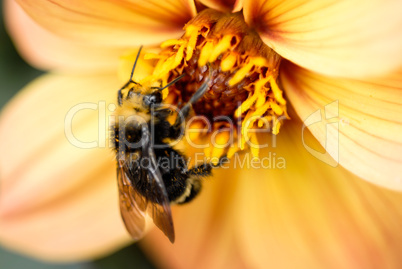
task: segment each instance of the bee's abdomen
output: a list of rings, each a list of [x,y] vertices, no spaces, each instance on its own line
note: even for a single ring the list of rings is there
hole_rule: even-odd
[[[178,152],[172,148],[166,147],[167,148],[155,149],[155,153],[157,157],[158,165],[162,175],[164,184],[168,195],[169,201],[171,202],[175,201],[178,197],[182,196],[185,191],[186,191],[188,178],[187,172],[188,172],[186,161],[183,155]]]

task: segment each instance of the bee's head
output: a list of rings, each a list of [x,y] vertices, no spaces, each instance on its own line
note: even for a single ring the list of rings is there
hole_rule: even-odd
[[[153,105],[157,105],[161,103],[162,101],[162,95],[160,91],[156,91],[154,92],[143,96],[143,104],[144,106],[149,108],[150,107]]]

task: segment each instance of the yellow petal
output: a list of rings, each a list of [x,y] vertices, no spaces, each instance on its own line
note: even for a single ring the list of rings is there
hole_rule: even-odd
[[[276,146],[260,155],[271,160],[270,167],[266,169],[239,170],[239,176],[244,180],[239,180],[238,195],[234,197],[232,206],[237,210],[236,219],[232,223],[239,223],[237,233],[245,257],[250,261],[252,268],[362,268],[378,267],[387,268],[399,268],[402,262],[398,253],[402,243],[402,236],[397,232],[402,222],[402,212],[398,206],[402,200],[402,194],[379,188],[359,179],[341,167],[333,168],[321,162],[310,155],[304,147],[300,135],[301,123],[285,124],[276,142]],[[281,169],[280,162],[282,157],[286,162],[286,166]]]
[[[59,71],[80,72],[90,70],[92,73],[97,71],[102,72],[115,70],[117,68],[119,56],[126,50],[123,48],[117,48],[102,46],[95,46],[58,36],[46,30],[31,19],[14,0],[5,0],[5,13],[8,29],[19,51],[26,60],[36,67],[42,69],[51,69]]]
[[[208,7],[217,10],[224,12],[236,12],[240,11],[243,7],[243,4],[244,0],[218,0],[220,1],[212,0],[199,0],[199,2]]]
[[[399,232],[402,221],[402,213],[398,206],[402,201],[402,194],[379,188],[359,179],[341,167],[333,168],[321,162],[309,154],[303,146],[300,135],[301,123],[295,120],[285,125],[277,139],[268,136],[269,148],[261,151],[260,158],[266,158],[261,167],[240,167],[237,161],[237,168],[214,170],[215,178],[204,181],[204,190],[195,201],[188,205],[175,207],[176,242],[171,246],[159,231],[152,232],[141,243],[147,253],[153,256],[158,265],[171,268],[290,268],[320,269],[325,268],[399,268],[401,263],[399,251],[402,246],[402,236]],[[285,165],[280,164],[284,159]],[[236,163],[232,160],[232,167]]]
[[[192,0],[172,1],[159,1],[155,0],[147,1],[138,0],[132,1],[98,1],[94,0],[82,1],[77,0],[69,1],[64,0],[48,1],[50,0],[42,1],[40,5],[35,1],[31,0],[16,0],[32,18],[45,28],[57,34],[98,46],[108,45],[113,46],[138,46],[143,45],[158,44],[167,39],[174,38],[181,34],[184,24],[190,20],[195,14],[195,6]]]
[[[119,60],[118,73],[118,77],[122,84],[129,80],[135,60],[137,56],[138,52],[138,48],[136,49],[127,50],[127,52],[119,57],[120,61]],[[134,71],[133,80],[137,82],[140,82],[147,77],[151,75],[154,69],[154,66],[152,61],[144,59],[147,54],[145,49],[142,49],[142,52],[137,61],[137,65]]]
[[[380,78],[372,78],[366,81],[362,81],[347,79],[337,79],[325,77],[288,63],[283,67],[282,76],[282,82],[286,92],[297,113],[314,135],[327,150],[321,153],[312,151],[315,156],[332,165],[340,164],[355,174],[371,182],[391,189],[402,190],[402,122],[401,118],[402,112],[402,70]],[[334,161],[328,160],[329,155],[333,156]]]
[[[176,236],[176,240],[173,245],[157,230],[152,230],[139,244],[159,267],[172,268],[192,268],[196,269],[209,268],[238,268],[242,262],[242,258],[237,251],[237,244],[235,235],[235,227],[236,223],[232,223],[230,202],[233,200],[233,195],[236,191],[237,181],[227,170],[213,171],[216,176],[204,182],[203,189],[200,195],[193,201],[189,204],[173,207]],[[154,247],[158,245],[158,250]]]
[[[302,0],[288,0],[260,1],[248,0],[244,4],[244,13],[246,22],[257,30],[265,43],[271,47],[282,56],[299,65],[311,70],[324,74],[338,76],[359,77],[384,73],[402,66],[402,36],[400,32],[402,25],[402,17],[400,13],[402,6],[402,1],[383,1],[379,0],[367,1],[329,0],[325,1],[319,0],[306,1]]]
[[[113,75],[80,76],[46,75],[34,81],[7,105],[1,116],[0,123],[0,147],[2,153],[0,157],[1,184],[0,207],[0,243],[7,247],[40,258],[50,260],[76,260],[87,259],[107,253],[129,242],[129,237],[120,218],[115,173],[114,155],[108,144],[108,116],[116,98],[116,90],[121,85]]]

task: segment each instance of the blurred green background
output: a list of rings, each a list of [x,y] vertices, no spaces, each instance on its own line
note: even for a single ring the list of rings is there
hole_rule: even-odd
[[[20,269],[24,268],[29,269],[92,269],[149,268],[155,268],[147,259],[141,251],[135,244],[119,251],[107,257],[98,260],[75,264],[51,264],[38,261],[7,250],[2,247],[0,241],[0,269]],[[3,20],[3,14],[2,1],[0,1],[1,14],[0,25],[0,82],[1,87],[0,92],[0,106],[2,107],[21,89],[32,80],[44,73],[29,66],[16,52],[12,42],[7,34]]]

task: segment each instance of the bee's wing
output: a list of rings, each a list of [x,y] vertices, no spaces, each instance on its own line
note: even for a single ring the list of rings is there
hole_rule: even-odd
[[[151,138],[146,127],[143,132],[144,137],[148,137],[144,143],[142,148],[142,152],[141,156],[137,156],[136,160],[143,158],[149,160],[148,167],[141,167],[141,162],[118,159],[118,168],[117,172],[119,191],[121,214],[126,227],[130,234],[135,239],[140,239],[143,235],[146,225],[146,213],[150,216],[157,227],[162,230],[173,244],[175,237],[172,217],[170,205],[166,189],[163,182],[162,176],[158,167],[156,157],[151,144]],[[144,196],[136,189],[147,181],[146,195]],[[152,198],[150,202],[149,197]]]
[[[120,210],[122,218],[127,230],[133,238],[133,239],[137,240],[143,237],[146,224],[145,219],[146,200],[139,194],[134,189],[131,181],[128,176],[128,172],[127,167],[124,161],[119,160],[117,172],[118,185],[119,191],[119,196]],[[138,167],[136,172],[141,172]]]
[[[149,162],[149,166],[147,170],[150,182],[152,187],[148,191],[148,196],[153,197],[156,202],[152,202],[148,203],[147,213],[152,217],[155,224],[158,228],[162,230],[172,243],[174,242],[175,236],[170,204],[165,186],[163,181],[162,176],[158,167],[156,157],[153,148],[150,144],[146,143],[143,147],[143,157],[148,158]],[[143,130],[144,135],[145,130]]]

